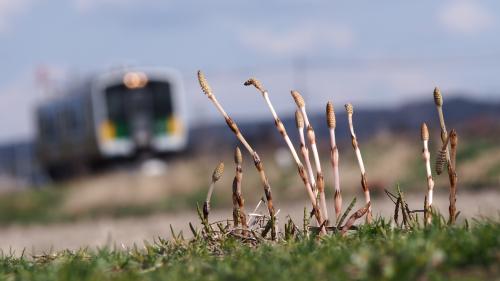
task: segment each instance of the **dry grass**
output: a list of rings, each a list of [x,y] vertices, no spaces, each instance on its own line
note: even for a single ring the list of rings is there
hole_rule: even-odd
[[[485,151],[476,157],[467,161],[461,162],[457,168],[457,172],[461,177],[463,183],[468,185],[473,184],[481,179],[487,177],[486,173],[489,170],[500,162],[500,148],[493,148]]]
[[[199,191],[207,183],[204,179],[215,159],[211,157],[199,157],[195,159],[176,160],[169,163],[163,173],[155,176],[151,176],[143,173],[139,170],[129,171],[112,171],[90,177],[81,178],[64,184],[64,202],[61,211],[71,214],[79,214],[87,212],[89,210],[105,207],[109,208],[115,206],[137,206],[146,205],[171,196],[181,194],[191,194]]]

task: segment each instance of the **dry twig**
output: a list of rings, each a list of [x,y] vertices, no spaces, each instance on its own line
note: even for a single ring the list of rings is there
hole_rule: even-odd
[[[448,167],[448,171],[450,184],[450,188],[449,203],[450,201],[449,210],[449,223],[454,224],[456,220],[457,215],[456,214],[456,204],[457,182],[456,165],[456,155],[458,140],[458,136],[454,128],[450,133],[449,137],[450,141],[451,150],[450,151],[450,164]]]
[[[369,201],[364,207],[358,210],[350,216],[346,223],[341,229],[341,235],[345,235],[348,230],[351,229],[351,228],[356,220],[360,218],[364,215],[369,212],[370,207],[371,203]]]

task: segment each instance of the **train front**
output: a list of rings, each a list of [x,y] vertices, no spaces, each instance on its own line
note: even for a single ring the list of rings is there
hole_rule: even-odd
[[[98,139],[99,148],[104,158],[123,157],[129,157],[144,152],[161,153],[178,152],[184,149],[187,143],[186,122],[183,108],[181,79],[172,72],[156,70],[132,70],[111,73],[100,78],[93,92],[93,99],[94,117]]]

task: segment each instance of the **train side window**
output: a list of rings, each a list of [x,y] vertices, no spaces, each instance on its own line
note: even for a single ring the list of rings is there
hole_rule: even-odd
[[[75,104],[74,107],[74,121],[75,134],[76,132],[79,136],[84,133],[85,129],[85,114],[83,104]]]
[[[71,137],[77,137],[82,133],[83,129],[83,120],[82,111],[81,107],[76,104],[67,107],[62,113],[63,126],[63,130]]]
[[[47,140],[54,141],[56,138],[57,128],[54,116],[51,114],[43,114],[40,119],[40,125],[42,138]]]

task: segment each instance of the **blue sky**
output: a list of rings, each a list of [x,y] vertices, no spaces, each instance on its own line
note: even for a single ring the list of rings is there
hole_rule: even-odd
[[[291,114],[294,108],[288,91],[293,88],[304,91],[311,109],[322,109],[327,100],[333,100],[338,111],[348,101],[360,106],[375,107],[392,106],[429,97],[434,86],[439,85],[445,95],[462,92],[483,99],[498,98],[500,62],[500,2],[464,0],[452,1],[233,1],[106,0],[0,0],[0,142],[33,136],[32,107],[45,97],[35,79],[36,69],[46,68],[57,86],[75,77],[122,64],[157,65],[178,68],[184,78],[187,99],[193,112],[190,118],[192,123],[219,117],[200,93],[195,74],[197,69],[204,69],[220,100],[235,118],[269,117],[261,99],[251,90],[241,86],[242,82],[251,75],[264,82],[280,114]]]

